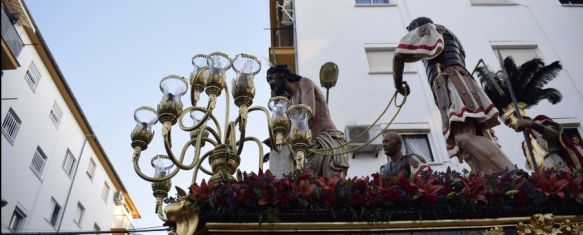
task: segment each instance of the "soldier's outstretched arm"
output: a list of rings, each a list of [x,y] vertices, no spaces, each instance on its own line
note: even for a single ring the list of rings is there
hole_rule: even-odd
[[[404,67],[405,63],[409,63],[418,61],[421,59],[419,55],[396,53],[395,54],[393,60],[393,73],[394,85],[398,92],[403,95],[408,94],[411,92],[407,90],[405,86],[403,86],[403,81],[402,79]]]

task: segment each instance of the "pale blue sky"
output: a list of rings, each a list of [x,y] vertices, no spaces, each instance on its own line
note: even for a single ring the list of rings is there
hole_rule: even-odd
[[[161,97],[159,82],[162,77],[172,74],[188,77],[192,69],[191,56],[200,53],[206,54],[216,51],[222,51],[233,57],[239,53],[249,53],[267,59],[270,42],[268,1],[262,0],[240,1],[236,0],[190,1],[115,1],[111,0],[97,1],[65,1],[25,0],[29,10],[62,72],[106,152],[142,215],[142,219],[134,221],[135,228],[161,226],[161,222],[154,213],[154,200],[150,184],[137,176],[131,164],[132,150],[129,135],[134,126],[133,111],[144,104],[155,108]],[[258,92],[253,104],[266,106],[269,93],[265,78],[266,62],[262,60],[263,68],[256,78],[255,83]],[[150,168],[148,159],[157,154],[164,154],[160,133],[160,124],[157,125],[155,139],[140,160],[142,168]],[[255,146],[248,146],[242,162],[242,170],[257,171],[257,155]],[[255,114],[250,117],[253,121],[248,128],[252,135],[265,139],[265,117]],[[178,175],[172,184],[187,190],[190,183],[191,172]],[[185,136],[174,137],[174,152],[179,152],[186,140]],[[219,112],[224,110],[224,94],[218,105]],[[185,96],[183,100],[185,107],[190,106],[189,98]],[[228,71],[228,85],[234,72]],[[237,110],[232,109],[231,116],[232,121]],[[174,133],[182,132],[176,126]]]

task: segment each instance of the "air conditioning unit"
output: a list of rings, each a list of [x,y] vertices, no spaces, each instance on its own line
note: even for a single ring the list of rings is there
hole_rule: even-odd
[[[294,15],[293,4],[292,0],[283,0],[283,2],[281,5],[278,3],[276,3],[277,5],[280,9],[282,14],[281,23],[283,25],[292,25],[294,22]]]
[[[361,148],[354,153],[362,152],[374,154],[375,157],[378,157],[378,153],[382,148],[382,136],[378,136],[382,129],[380,125],[375,125],[371,127],[367,132],[366,130],[370,127],[367,125],[347,125],[345,128],[345,135],[348,142],[352,142],[348,145],[349,149]],[[369,141],[371,141],[367,146],[361,147]],[[357,154],[353,154],[353,159]],[[378,138],[373,138],[376,136]]]
[[[123,205],[124,201],[124,195],[121,191],[117,191],[116,193],[115,191],[113,198],[115,205]]]

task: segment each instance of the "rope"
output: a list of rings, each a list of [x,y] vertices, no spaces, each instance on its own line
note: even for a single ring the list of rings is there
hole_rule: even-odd
[[[399,105],[396,98],[398,93],[397,94],[397,90],[387,105],[385,109],[381,114],[375,121],[375,122],[368,127],[364,132],[352,139],[357,139],[366,132],[368,132],[384,114],[387,111],[391,104],[392,101],[397,109],[396,113],[394,115],[382,130],[381,132],[376,135],[364,144],[362,146],[356,147],[340,153],[330,153],[330,151],[340,148],[352,143],[352,141],[343,144],[339,146],[333,148],[323,149],[309,149],[308,151],[312,153],[331,156],[336,155],[342,155],[347,153],[351,153],[359,150],[367,146],[371,143],[382,134],[387,131],[389,127],[394,121],[402,109],[403,106],[406,102],[408,95],[409,94],[405,95],[401,103]]]

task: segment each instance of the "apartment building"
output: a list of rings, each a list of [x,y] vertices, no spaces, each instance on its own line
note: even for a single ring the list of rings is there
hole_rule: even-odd
[[[493,70],[500,70],[498,51],[503,57],[511,56],[520,64],[531,58],[540,57],[548,64],[559,59],[564,67],[557,78],[546,86],[558,89],[563,93],[563,101],[555,106],[545,101],[527,111],[532,117],[543,113],[563,125],[567,132],[574,137],[581,138],[583,115],[583,68],[580,57],[583,53],[583,47],[578,45],[583,38],[583,30],[579,23],[583,21],[583,1],[567,0],[532,1],[528,0],[443,0],[439,1],[417,0],[270,0],[271,38],[270,58],[272,62],[289,64],[299,75],[311,78],[318,85],[320,67],[330,60],[339,66],[339,77],[335,87],[330,88],[329,107],[337,128],[343,131],[349,140],[362,132],[378,117],[394,92],[392,73],[392,57],[400,38],[407,33],[406,27],[415,17],[423,16],[431,18],[435,23],[443,25],[455,33],[462,43],[466,53],[466,66],[471,73],[481,59]],[[449,167],[458,170],[469,167],[448,155],[441,129],[440,120],[423,63],[406,64],[404,78],[410,86],[412,91],[403,108],[388,129],[402,133],[405,142],[404,152],[423,155],[434,169],[442,171]],[[369,175],[386,162],[379,137],[368,147],[354,154],[350,162],[349,176]],[[525,168],[525,159],[520,145],[523,139],[522,135],[503,125],[494,128],[502,148],[518,167]],[[363,144],[380,132],[397,111],[394,105],[376,127],[355,141],[354,147]]]
[[[1,91],[2,100],[1,111],[2,148],[1,163],[2,167],[1,198],[7,203],[2,208],[2,233],[17,232],[58,232],[126,230],[132,228],[132,221],[141,217],[119,176],[115,170],[56,63],[24,3],[19,0],[2,0],[2,62]]]

